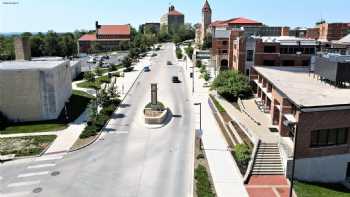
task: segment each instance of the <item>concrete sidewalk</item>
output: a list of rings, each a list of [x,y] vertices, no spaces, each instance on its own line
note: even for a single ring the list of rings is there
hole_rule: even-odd
[[[208,103],[209,92],[209,88],[204,88],[203,86],[204,80],[199,78],[200,73],[196,67],[194,76],[195,78],[195,91],[193,95],[193,102],[202,102],[202,125],[203,133],[202,140],[209,165],[210,170],[213,180],[215,189],[218,197],[231,197],[235,196],[244,197],[249,197],[243,183],[243,178],[231,154],[227,149],[228,145],[223,136],[211,110]],[[187,63],[188,69],[184,69],[186,73],[186,79],[188,84],[192,84],[192,79],[188,77],[192,71],[190,67],[194,66],[189,58],[187,56]],[[179,63],[185,68],[186,62],[184,61]],[[199,114],[197,114],[198,125],[199,128]]]
[[[57,135],[57,137],[45,153],[46,154],[51,154],[64,152],[68,152],[74,144],[86,126],[87,114],[86,110],[78,119],[71,123],[69,125],[66,129],[60,131],[46,132],[28,133],[16,134],[0,135],[0,138],[9,137],[37,136],[44,135]],[[125,97],[128,91],[132,86],[132,85],[143,70],[145,64],[149,63],[149,58],[144,58],[134,65],[134,71],[130,72],[124,73],[124,77],[117,81],[117,86],[120,93],[121,98]],[[78,81],[73,83],[73,89],[81,90],[88,93],[95,92],[94,90],[90,89],[83,88],[79,88],[75,85],[83,81]]]

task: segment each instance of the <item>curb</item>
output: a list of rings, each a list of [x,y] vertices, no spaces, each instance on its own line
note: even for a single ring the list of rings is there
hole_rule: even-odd
[[[108,120],[105,124],[100,131],[91,142],[75,149],[67,151],[70,152],[75,152],[85,148],[96,142],[99,138],[110,121],[112,119],[108,119]],[[118,111],[120,104],[122,104],[128,95],[131,90],[134,86],[136,82],[144,72],[144,71],[142,68],[141,70],[136,78],[128,90],[125,94],[120,103],[117,107],[115,111],[112,113],[116,113]]]

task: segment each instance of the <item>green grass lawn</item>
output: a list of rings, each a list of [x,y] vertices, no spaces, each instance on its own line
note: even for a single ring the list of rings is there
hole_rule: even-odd
[[[12,154],[16,154],[16,156],[32,156],[40,154],[43,151],[56,139],[56,135],[47,135],[45,136],[30,136],[24,137],[4,138],[0,138],[0,154],[3,155]]]
[[[44,132],[62,130],[66,128],[68,123],[73,121],[79,117],[84,111],[87,107],[93,97],[85,92],[79,91],[74,90],[66,106],[68,118],[66,121],[66,114],[63,109],[61,113],[57,120],[43,121],[32,122],[16,123],[11,123],[4,128],[4,129],[0,131],[1,134],[10,134],[23,133]]]
[[[350,197],[350,190],[349,190],[340,184],[328,184],[314,183],[296,182],[295,186],[295,190],[298,196],[299,197]]]
[[[77,84],[78,87],[83,88],[89,88],[94,89],[96,87],[100,88],[103,82],[104,83],[105,83],[109,81],[109,79],[107,75],[106,76],[102,76],[95,79],[97,80],[95,82],[91,82],[85,81]]]

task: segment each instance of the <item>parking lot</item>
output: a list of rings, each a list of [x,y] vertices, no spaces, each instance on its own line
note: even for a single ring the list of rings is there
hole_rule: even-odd
[[[126,51],[121,51],[114,54],[109,54],[109,59],[105,60],[104,61],[104,62],[112,64],[119,64],[122,62],[123,58],[127,56],[128,54],[128,52]],[[88,61],[90,58],[90,56],[94,56],[95,57],[105,55],[107,54],[101,54],[97,55],[95,54],[91,54],[86,57],[79,58],[80,61],[81,59],[82,65],[82,72],[85,72],[91,69],[92,69],[96,68],[97,64],[95,63],[88,63]]]

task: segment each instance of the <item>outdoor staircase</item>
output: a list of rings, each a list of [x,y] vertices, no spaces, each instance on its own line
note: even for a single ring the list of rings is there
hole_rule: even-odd
[[[284,171],[279,151],[278,144],[276,143],[261,143],[258,148],[257,152],[252,171],[251,175],[283,175]]]

